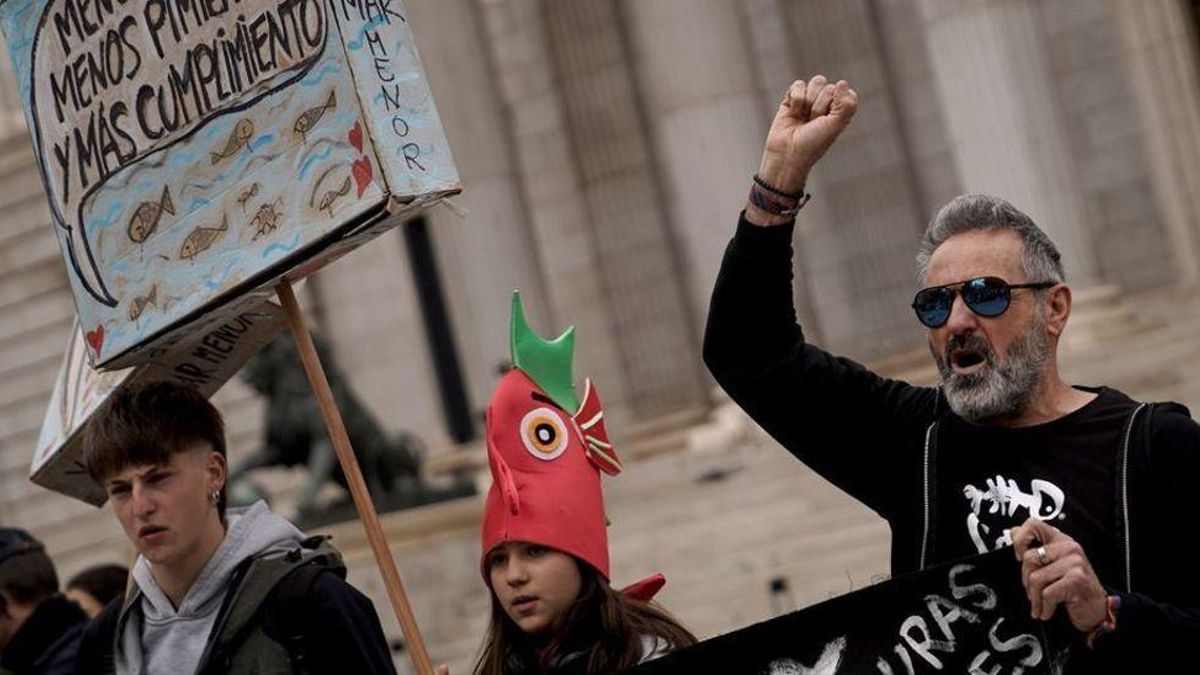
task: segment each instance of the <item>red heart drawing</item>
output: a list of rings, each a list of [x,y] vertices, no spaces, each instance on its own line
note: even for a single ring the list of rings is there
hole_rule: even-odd
[[[103,324],[99,324],[96,329],[85,333],[85,341],[91,349],[95,357],[99,358],[104,339],[104,328]]]
[[[363,144],[362,129],[360,124],[357,120],[354,126],[350,131],[348,137],[350,143],[355,147],[357,151],[361,153],[363,148]]]
[[[371,184],[373,173],[372,165],[368,157],[363,156],[354,162],[352,168],[352,173],[357,184],[357,194],[360,199],[367,187]]]

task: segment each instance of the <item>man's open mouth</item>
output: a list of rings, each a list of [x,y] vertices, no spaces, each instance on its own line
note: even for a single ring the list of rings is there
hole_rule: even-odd
[[[965,374],[974,372],[984,367],[987,362],[987,355],[983,350],[971,348],[959,348],[951,351],[949,360],[954,372],[958,374]]]

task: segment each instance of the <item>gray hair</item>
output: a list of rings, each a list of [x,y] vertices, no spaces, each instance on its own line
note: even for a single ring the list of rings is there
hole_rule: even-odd
[[[1023,244],[1022,268],[1030,282],[1052,281],[1061,284],[1065,279],[1060,253],[1055,245],[1030,217],[1003,199],[985,194],[969,194],[956,197],[940,209],[929,224],[921,241],[917,255],[918,278],[923,284],[932,254],[943,243],[954,235],[977,230],[1012,230],[1020,236]]]

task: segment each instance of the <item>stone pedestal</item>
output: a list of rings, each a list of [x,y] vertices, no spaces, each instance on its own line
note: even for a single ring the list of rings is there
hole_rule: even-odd
[[[1138,316],[1133,312],[1120,288],[1111,284],[1101,284],[1074,291],[1072,309],[1059,351],[1088,349],[1095,346],[1114,342],[1138,332],[1156,327],[1154,322]]]

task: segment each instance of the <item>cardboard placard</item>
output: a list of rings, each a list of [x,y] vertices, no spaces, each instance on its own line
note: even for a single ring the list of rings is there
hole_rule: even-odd
[[[400,0],[216,0],[184,3],[167,0],[8,0],[0,5],[0,23],[5,31],[57,237],[66,262],[90,362],[101,370],[140,364],[202,316],[225,310],[238,298],[285,277],[295,280],[397,223],[400,216],[460,191],[459,180]]]
[[[146,363],[132,368],[104,372],[96,371],[86,363],[84,331],[75,325],[53,392],[30,469],[30,479],[36,484],[98,506],[107,500],[106,492],[91,479],[82,461],[81,429],[114,389],[124,383],[170,380],[196,389],[206,396],[211,396],[287,324],[282,308],[257,294],[241,298],[228,312],[209,316],[195,323],[190,333],[180,334],[175,343],[158,349]]]
[[[1019,566],[1011,550],[1000,550],[891,580],[700,643],[625,672],[638,675],[674,673],[710,673],[760,675],[840,675],[866,673],[877,675],[911,675],[915,673],[1021,673],[1028,675],[1051,673],[1051,664],[1062,657],[1046,638],[1043,624],[1030,618],[1028,602],[1019,578]]]

